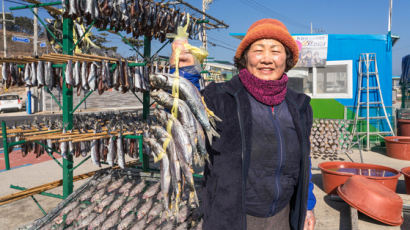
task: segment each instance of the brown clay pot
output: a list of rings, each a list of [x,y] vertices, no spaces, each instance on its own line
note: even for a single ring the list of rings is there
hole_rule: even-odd
[[[389,225],[395,226],[403,224],[402,209],[403,202],[400,196],[386,187],[375,181],[359,175],[354,175],[346,181],[344,185],[339,186],[337,192],[340,197],[346,202],[353,207],[372,218]]]
[[[378,182],[384,185],[394,192],[396,191],[396,187],[400,176],[400,172],[392,168],[387,167],[379,165],[350,162],[333,161],[331,162],[322,162],[317,166],[321,169],[323,186],[324,190],[327,194],[336,194],[337,187],[345,183],[351,176],[356,175],[362,175],[370,179]]]
[[[410,194],[410,167],[406,167],[401,169],[401,173],[404,175],[406,188],[406,193],[409,194]]]
[[[409,137],[401,136],[386,136],[388,137],[384,137],[384,138],[386,145],[387,155],[390,157],[403,160],[410,160],[410,135]]]
[[[410,120],[404,119],[398,119],[398,127],[399,135],[402,136],[410,136]]]

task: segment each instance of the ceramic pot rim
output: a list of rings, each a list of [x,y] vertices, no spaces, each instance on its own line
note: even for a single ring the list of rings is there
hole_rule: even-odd
[[[360,163],[354,162],[334,161],[326,161],[328,162],[323,162],[318,165],[319,168],[323,171],[329,174],[342,176],[347,176],[351,177],[353,175],[350,173],[333,171],[323,167],[323,164],[330,163],[340,163],[349,164],[353,166],[370,166],[368,167],[376,166],[377,168],[382,169],[395,173],[395,175],[393,176],[385,177],[369,176],[365,176],[365,177],[377,180],[385,180],[386,178],[390,179],[394,178],[398,178],[401,176],[400,171],[396,170],[396,169],[385,166],[373,164]]]
[[[387,136],[383,138],[385,139],[384,140],[391,143],[402,144],[409,144],[409,142],[400,142],[400,140],[410,140],[410,136]],[[399,139],[396,141],[391,139]]]
[[[400,172],[404,175],[408,177],[410,177],[410,165],[409,167],[405,167],[400,170]]]
[[[388,225],[397,226],[402,224],[404,220],[402,216],[400,216],[400,221],[395,221],[383,219],[374,215],[366,210],[364,210],[360,207],[355,204],[354,202],[350,201],[348,197],[343,193],[341,189],[342,185],[339,185],[337,189],[337,194],[347,203],[354,208],[370,217]],[[382,184],[381,186],[383,186]]]

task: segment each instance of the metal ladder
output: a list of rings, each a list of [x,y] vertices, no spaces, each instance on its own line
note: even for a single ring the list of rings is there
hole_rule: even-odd
[[[394,132],[390,123],[386,110],[383,99],[382,93],[380,89],[380,84],[376,57],[376,53],[361,53],[360,56],[358,69],[359,75],[358,84],[357,107],[355,115],[354,124],[352,131],[353,136],[358,138],[357,142],[360,143],[361,140],[366,137],[366,144],[365,148],[367,151],[370,150],[370,135],[377,135],[381,137],[387,134],[394,136]],[[378,130],[371,132],[370,129],[370,120],[381,120],[385,119],[388,125],[390,131],[382,131]],[[357,125],[359,120],[366,120],[366,131],[357,131]],[[370,112],[370,108],[377,109],[381,107],[383,110],[384,115],[376,114],[376,116],[371,116]],[[360,116],[361,112],[361,108],[366,107],[366,116]],[[366,97],[364,101],[362,101],[362,91],[366,92]],[[373,95],[374,101],[370,101],[370,96]],[[362,79],[365,78],[366,82]]]

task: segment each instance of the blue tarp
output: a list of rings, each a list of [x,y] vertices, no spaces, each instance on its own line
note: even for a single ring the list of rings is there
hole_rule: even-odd
[[[406,84],[410,82],[410,55],[406,55],[408,56],[403,57],[402,62],[402,72],[400,80],[400,84],[403,85],[408,85]]]

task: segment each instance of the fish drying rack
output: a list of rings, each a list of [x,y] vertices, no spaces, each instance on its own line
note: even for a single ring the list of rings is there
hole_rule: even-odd
[[[92,197],[86,199],[82,201],[81,196],[88,190],[95,190],[94,195],[98,189],[99,184],[103,184],[107,177],[115,178],[115,181],[119,181],[120,179],[124,179],[130,182],[135,186],[142,180],[146,180],[146,188],[155,183],[159,182],[160,178],[159,173],[151,172],[146,172],[137,169],[131,168],[115,170],[108,168],[97,171],[92,177],[92,178],[67,197],[63,202],[59,203],[57,207],[52,210],[46,215],[38,219],[29,225],[25,226],[24,229],[28,229],[33,230],[42,229],[48,225],[53,225],[59,216],[61,216],[62,211],[71,204],[78,202],[85,207],[81,210],[83,210],[93,202],[88,200]],[[190,210],[188,216],[195,221],[199,222],[201,215],[197,210]],[[121,196],[128,196],[125,194],[121,194],[116,190],[110,193],[115,193],[117,197],[116,200]],[[124,204],[118,208],[116,212],[121,211],[125,204]],[[66,225],[65,218],[64,218],[62,223],[58,225]],[[133,210],[131,215],[135,215],[134,214]],[[73,223],[68,224],[73,226]],[[140,196],[143,190],[138,196]],[[97,214],[98,216],[103,214]],[[157,196],[158,194],[153,195]],[[135,212],[138,213],[138,210]]]
[[[79,44],[94,25],[95,20],[89,25],[85,32],[74,45],[73,32],[74,19],[63,16],[63,37],[62,42],[59,42],[43,21],[33,9],[42,7],[55,14],[61,14],[61,11],[51,6],[58,5],[62,5],[61,1],[46,3],[42,3],[38,1],[25,0],[34,4],[8,8],[11,10],[29,9],[38,20],[46,29],[49,34],[63,47],[63,54],[57,54],[43,55],[42,59],[47,60],[53,59],[54,64],[53,67],[58,68],[63,68],[63,88],[62,86],[63,101],[62,106],[53,95],[47,90],[60,107],[62,111],[62,118],[64,126],[68,131],[73,128],[73,115],[76,110],[93,91],[91,91],[81,100],[77,106],[73,108],[73,87],[69,88],[65,83],[65,74],[66,63],[63,62],[68,59],[77,60],[92,58],[111,60],[106,57],[97,57],[93,55],[89,56],[83,54],[79,58],[78,54],[73,55],[75,48]],[[9,186],[14,189],[23,190],[22,192],[13,194],[0,198],[0,205],[30,196],[35,202],[44,214],[46,214],[40,205],[32,195],[38,194],[63,199],[67,199],[73,192],[73,182],[82,179],[92,176],[95,172],[92,172],[73,177],[73,171],[79,166],[89,159],[89,156],[74,167],[73,156],[69,153],[62,161],[62,165],[52,154],[56,150],[48,149],[47,153],[63,168],[63,176],[62,180],[57,181],[29,189],[12,185]],[[209,26],[205,29],[224,28],[228,28],[226,24],[199,10],[183,1],[179,0],[177,4],[181,4],[195,12],[202,14],[204,20],[197,20],[197,23],[204,23]],[[2,120],[2,130],[3,146],[5,158],[6,170],[10,170],[8,147],[20,145],[26,142],[26,140],[8,143],[7,138],[7,133],[13,133],[12,129],[8,131],[5,122]],[[145,65],[152,60],[151,53],[151,37],[144,36],[144,50],[143,55],[128,42],[126,38],[117,32],[116,34],[122,37],[133,49],[135,51],[144,58],[145,62],[141,63],[128,63],[131,66]],[[150,101],[150,91],[143,93],[143,97],[142,101],[143,107],[143,119],[147,119],[149,115]],[[149,157],[142,153],[141,147],[139,151],[140,157],[141,169],[145,172],[153,171],[149,166]],[[63,194],[61,195],[45,192],[46,190],[63,185]],[[142,144],[142,135],[126,135],[124,138],[138,139]],[[21,64],[35,60],[40,60],[37,58],[25,58]],[[154,56],[172,40],[168,40],[153,56]],[[2,62],[13,61],[17,61],[14,59],[3,58]],[[38,133],[43,130],[31,130]],[[36,138],[35,142],[42,145]],[[63,0],[67,4],[69,0]],[[198,174],[193,176],[199,177]]]

